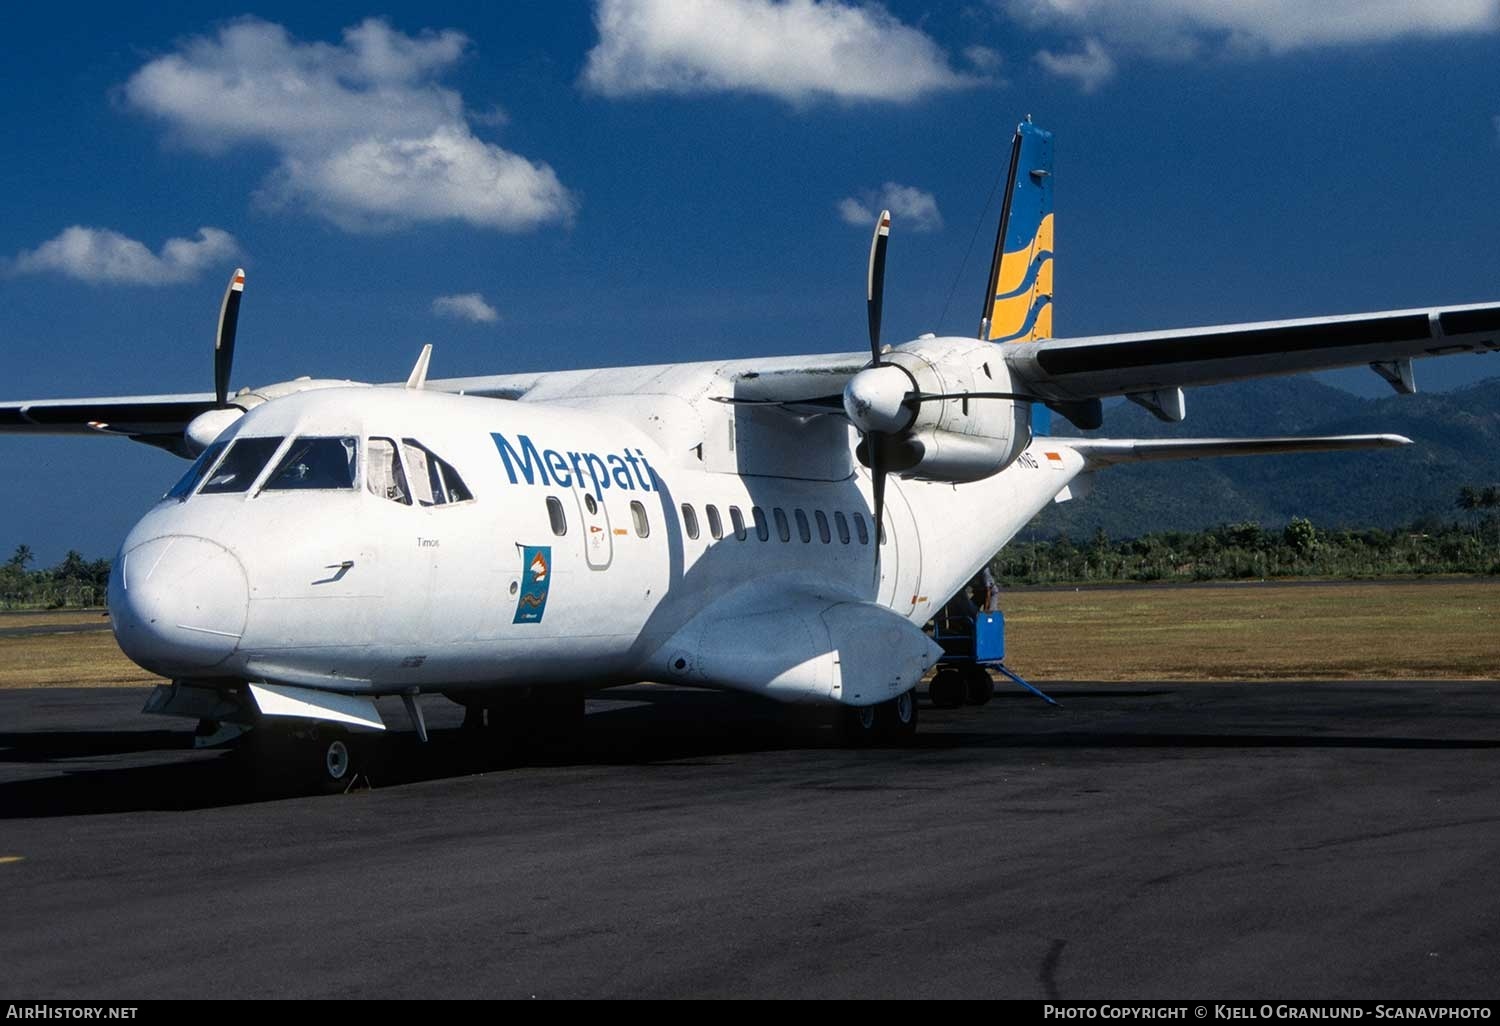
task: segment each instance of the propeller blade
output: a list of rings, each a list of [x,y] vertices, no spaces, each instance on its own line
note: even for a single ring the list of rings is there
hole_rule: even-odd
[[[880,341],[885,265],[890,226],[890,212],[884,209],[880,214],[872,239],[867,279],[867,309],[872,357],[871,366],[878,366],[880,362]]]
[[[227,404],[229,381],[233,358],[239,312],[244,287],[245,275],[243,268],[237,268],[232,276],[222,303],[215,345],[214,364],[214,376],[216,403],[217,408],[224,408]]]
[[[879,581],[880,541],[883,535],[883,519],[886,477],[885,440],[884,435],[871,431],[866,438],[873,489],[874,543],[874,563],[875,581]]]

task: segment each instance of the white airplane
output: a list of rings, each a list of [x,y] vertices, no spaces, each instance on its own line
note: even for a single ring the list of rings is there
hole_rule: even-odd
[[[440,691],[499,732],[582,715],[584,691],[644,680],[687,683],[837,708],[851,743],[899,740],[917,729],[916,685],[942,652],[921,626],[1048,503],[1082,495],[1095,471],[1124,462],[1410,445],[1396,435],[1232,439],[1108,440],[1048,436],[1049,410],[1086,429],[1100,426],[1102,398],[1125,395],[1168,422],[1184,419],[1184,387],[1368,363],[1400,393],[1414,391],[1414,358],[1498,348],[1500,303],[1067,339],[1052,339],[1052,137],[1028,121],[1018,126],[978,337],[922,337],[891,348],[879,344],[888,213],[882,213],[872,242],[868,288],[870,352],[428,380],[429,346],[403,386],[302,379],[230,394],[228,386],[244,274],[236,270],[221,311],[213,393],[0,404],[0,432],[125,435],[197,459],[128,535],[116,556],[108,600],[119,647],[144,668],[173,680],[154,692],[145,711],[198,718],[200,743],[231,743],[242,734],[306,737],[296,756],[327,786],[342,786],[355,771],[359,734],[385,728],[375,699],[400,695],[425,741],[417,694]]]

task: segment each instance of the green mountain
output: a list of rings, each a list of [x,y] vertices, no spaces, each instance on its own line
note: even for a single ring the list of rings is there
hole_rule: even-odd
[[[1090,537],[1101,527],[1111,537],[1131,537],[1158,530],[1191,530],[1247,520],[1278,527],[1294,516],[1308,517],[1320,528],[1398,526],[1426,516],[1453,518],[1461,486],[1500,483],[1500,378],[1491,378],[1462,391],[1364,399],[1304,377],[1246,382],[1188,390],[1186,420],[1180,425],[1165,424],[1131,402],[1107,407],[1103,430],[1080,433],[1055,416],[1057,434],[1111,437],[1174,437],[1394,433],[1410,436],[1416,444],[1399,450],[1206,460],[1116,467],[1098,473],[1088,497],[1050,506],[1022,537]]]

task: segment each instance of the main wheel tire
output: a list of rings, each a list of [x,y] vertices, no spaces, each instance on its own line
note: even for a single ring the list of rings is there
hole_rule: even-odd
[[[847,747],[867,747],[876,743],[881,737],[881,718],[875,705],[874,706],[845,707],[840,710],[839,727],[843,744]]]
[[[966,688],[963,676],[959,671],[950,667],[940,670],[934,677],[929,688],[929,698],[935,708],[954,708],[964,704]]]
[[[916,735],[918,723],[918,708],[915,689],[911,689],[877,707],[877,715],[883,740],[892,744],[902,744],[910,742]]]
[[[995,683],[988,670],[981,666],[976,665],[969,668],[968,672],[964,676],[964,700],[968,705],[981,706],[986,704],[993,698],[995,691]]]

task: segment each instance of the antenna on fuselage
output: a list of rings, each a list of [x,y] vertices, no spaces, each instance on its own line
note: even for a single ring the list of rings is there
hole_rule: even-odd
[[[406,389],[420,389],[424,388],[432,351],[432,344],[425,344],[405,385]]]

